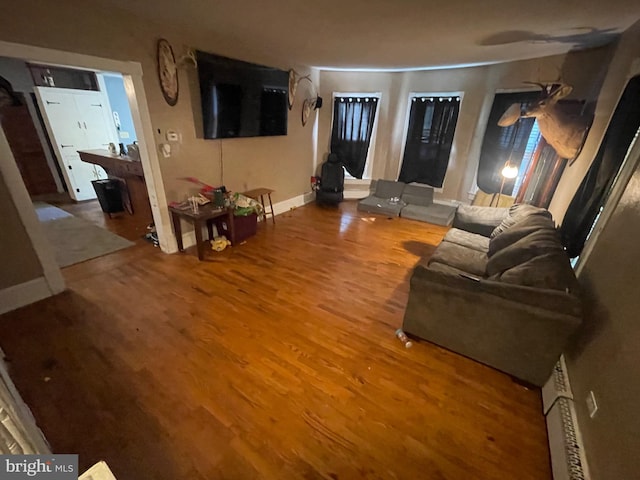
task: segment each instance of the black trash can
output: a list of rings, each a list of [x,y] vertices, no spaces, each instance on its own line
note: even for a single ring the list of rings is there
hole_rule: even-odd
[[[96,180],[92,181],[93,187],[96,193],[99,202],[103,212],[109,214],[123,212],[124,208],[121,191],[121,186],[119,181],[114,179],[104,179],[100,180]]]

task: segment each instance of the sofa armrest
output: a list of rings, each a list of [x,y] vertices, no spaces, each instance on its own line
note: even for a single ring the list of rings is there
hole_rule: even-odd
[[[456,275],[434,271],[419,265],[414,270],[411,280],[409,298],[402,326],[406,332],[493,367],[534,385],[543,386],[551,373],[556,362],[569,340],[581,323],[580,299],[564,292],[503,284],[482,279],[475,280]]]
[[[509,208],[502,208],[479,206],[460,205],[457,210],[453,223],[453,227],[468,231],[474,233],[489,237],[494,229],[499,225],[509,212]]]

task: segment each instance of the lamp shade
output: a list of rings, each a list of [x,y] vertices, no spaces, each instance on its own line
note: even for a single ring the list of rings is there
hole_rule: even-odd
[[[506,178],[507,179],[512,179],[517,177],[518,173],[518,167],[515,166],[508,163],[504,166],[504,167],[501,172],[502,176]]]

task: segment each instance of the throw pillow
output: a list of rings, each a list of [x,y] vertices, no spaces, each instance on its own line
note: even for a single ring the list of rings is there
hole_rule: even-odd
[[[534,232],[493,254],[489,259],[487,263],[487,275],[492,276],[524,263],[535,257],[550,253],[564,252],[560,239],[556,231],[551,229],[543,229]]]
[[[553,219],[549,211],[543,208],[537,207],[527,204],[517,204],[510,207],[507,215],[500,224],[495,228],[491,234],[491,238],[495,237],[525,218],[531,215],[536,214],[546,216],[550,219]]]
[[[433,204],[433,188],[426,186],[410,185],[406,185],[402,193],[401,199],[405,202],[410,205],[414,205],[427,206]]]
[[[544,228],[551,229],[555,229],[554,223],[547,215],[543,215],[538,213],[534,213],[522,219],[509,228],[505,229],[500,233],[491,237],[489,243],[488,256],[492,256],[497,252],[534,232]]]

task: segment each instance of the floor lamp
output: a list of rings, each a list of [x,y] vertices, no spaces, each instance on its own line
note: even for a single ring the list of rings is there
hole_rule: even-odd
[[[504,166],[501,172],[502,178],[501,186],[500,191],[497,198],[496,207],[499,207],[500,198],[503,193],[504,186],[507,179],[513,179],[517,177],[519,170],[517,166],[511,164],[510,161],[507,161]]]

